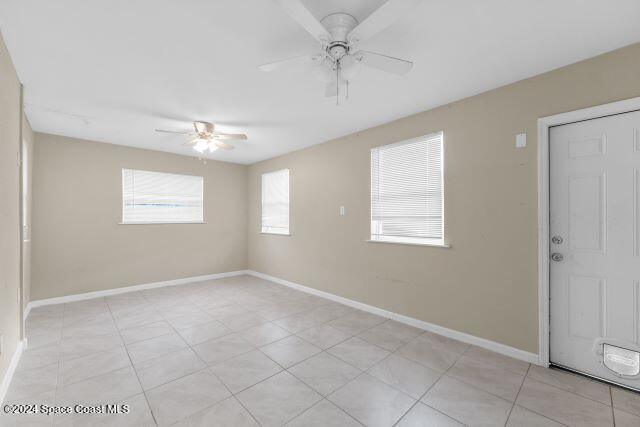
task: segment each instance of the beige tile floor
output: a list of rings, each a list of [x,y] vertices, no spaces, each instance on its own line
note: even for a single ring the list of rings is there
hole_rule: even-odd
[[[29,347],[23,355],[4,403],[33,403],[49,405],[91,405],[116,403],[130,405],[130,413],[110,415],[0,415],[0,425],[224,426],[279,425],[300,426],[458,426],[462,425],[513,426],[614,426],[635,426],[640,426],[640,395],[607,386],[577,376],[532,365],[250,276],[237,277],[156,289],[33,309],[26,323]]]

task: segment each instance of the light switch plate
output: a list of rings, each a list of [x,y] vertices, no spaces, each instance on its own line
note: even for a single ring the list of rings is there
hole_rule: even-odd
[[[340,208],[339,212],[341,216],[344,216],[346,212],[345,207],[346,206],[340,206]]]
[[[516,135],[516,148],[522,148],[526,147],[526,137],[527,137],[526,133],[523,133]]]

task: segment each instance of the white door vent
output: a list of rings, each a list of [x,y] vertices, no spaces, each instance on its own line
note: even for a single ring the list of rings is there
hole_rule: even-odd
[[[603,365],[618,375],[627,377],[632,376],[637,376],[640,372],[640,352],[635,351],[619,347],[604,343],[603,346]]]

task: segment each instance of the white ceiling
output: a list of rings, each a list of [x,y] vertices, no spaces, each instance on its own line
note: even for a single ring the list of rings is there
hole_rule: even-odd
[[[365,68],[350,87],[350,100],[336,108],[335,99],[323,97],[324,85],[302,69],[267,74],[255,69],[258,64],[316,51],[316,41],[270,0],[0,0],[0,26],[25,90],[26,113],[35,131],[190,155],[198,154],[181,144],[185,137],[155,133],[154,129],[189,129],[192,119],[217,122],[219,131],[246,132],[250,138],[231,152],[218,150],[211,158],[247,164],[299,149],[437,106],[640,41],[640,0],[424,0],[416,10],[362,45],[366,49],[415,61],[415,67],[403,78]],[[385,0],[308,0],[304,2],[318,19],[334,11],[348,12],[361,21]]]

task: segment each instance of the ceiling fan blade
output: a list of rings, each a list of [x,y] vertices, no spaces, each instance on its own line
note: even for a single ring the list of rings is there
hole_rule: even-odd
[[[348,34],[347,39],[350,43],[357,43],[368,39],[381,31],[390,25],[403,15],[407,14],[410,10],[418,4],[421,0],[388,0],[362,22],[358,25]]]
[[[405,74],[413,67],[413,62],[372,52],[366,51],[360,51],[354,54],[364,65],[390,73],[401,75]]]
[[[217,140],[213,143],[218,147],[227,150],[231,150],[235,147],[222,141]]]
[[[218,140],[246,140],[248,135],[244,134],[232,134],[218,133],[214,133],[214,138]]]
[[[306,63],[311,62],[312,58],[312,55],[305,55],[301,56],[295,57],[260,65],[258,67],[261,71],[268,72],[274,71],[279,69],[294,68]]]
[[[194,121],[193,123],[195,129],[197,133],[212,133],[214,130],[214,126],[212,123],[200,121]]]
[[[285,12],[322,44],[326,44],[331,40],[331,36],[327,30],[311,13],[302,3],[301,0],[275,0]]]
[[[187,135],[193,135],[195,134],[191,131],[176,131],[166,130],[156,129],[155,131],[157,132],[174,134]]]

